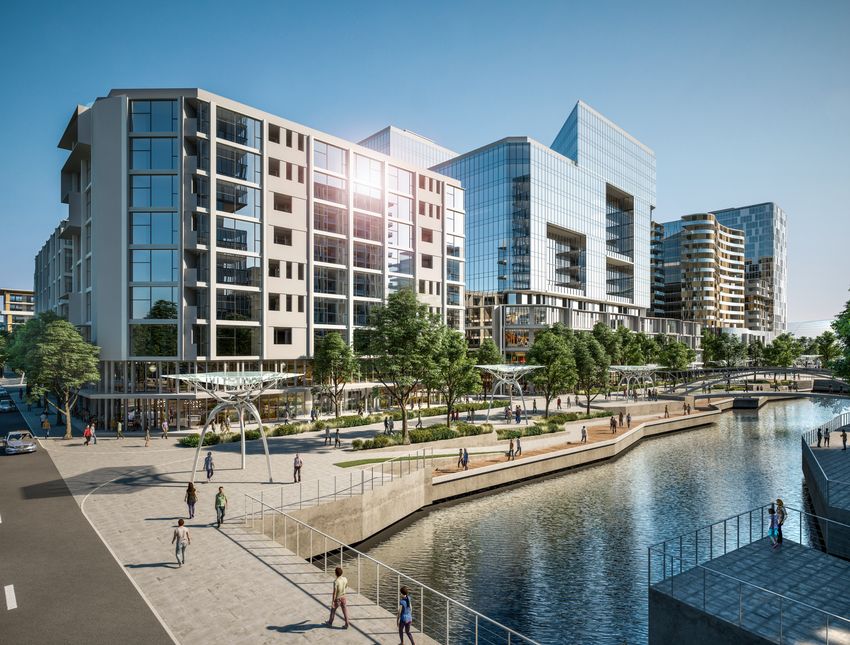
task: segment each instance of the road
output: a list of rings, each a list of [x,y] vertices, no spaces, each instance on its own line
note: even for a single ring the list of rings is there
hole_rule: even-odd
[[[35,453],[8,456],[0,452],[0,607],[0,641],[20,645],[58,643],[112,644],[116,643],[165,644],[174,642],[85,518],[46,451],[40,450]],[[5,436],[8,431],[27,428],[23,418],[16,412],[0,414],[0,435]]]

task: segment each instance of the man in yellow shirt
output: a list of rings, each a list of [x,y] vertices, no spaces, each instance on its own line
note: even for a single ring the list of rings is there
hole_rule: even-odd
[[[335,568],[336,579],[333,584],[333,590],[331,607],[330,612],[330,617],[327,625],[332,627],[335,617],[337,608],[341,608],[343,616],[345,622],[344,626],[345,630],[349,628],[349,618],[347,608],[347,601],[346,596],[348,580],[343,575],[343,570],[340,566]]]

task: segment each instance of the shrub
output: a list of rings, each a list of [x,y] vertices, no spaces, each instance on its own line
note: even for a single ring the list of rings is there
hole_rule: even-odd
[[[498,430],[497,435],[500,440],[513,439],[519,438],[523,435],[522,431],[518,430]]]
[[[353,440],[351,445],[353,450],[359,450],[363,448],[363,440],[359,439],[354,439],[356,440]]]
[[[178,442],[180,445],[188,447],[197,447],[199,442],[200,436],[199,434],[192,434],[181,437]],[[210,446],[219,444],[221,439],[219,435],[211,432],[207,432],[204,437],[204,446]]]
[[[260,438],[260,430],[246,430],[245,433],[245,440],[255,440]],[[239,440],[240,439],[239,435],[236,435],[236,439]]]
[[[320,420],[318,420],[313,423],[313,429],[321,431],[330,426],[327,422]]]

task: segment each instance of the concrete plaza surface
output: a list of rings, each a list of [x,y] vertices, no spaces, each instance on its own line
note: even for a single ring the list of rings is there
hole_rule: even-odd
[[[349,595],[352,627],[343,631],[339,612],[333,629],[321,624],[327,620],[333,579],[268,538],[243,526],[243,493],[255,494],[264,489],[288,504],[298,501],[299,489],[297,485],[259,484],[268,477],[261,442],[248,442],[247,469],[240,469],[239,443],[213,447],[216,471],[211,484],[200,483],[195,519],[186,520],[192,542],[187,549],[186,565],[178,569],[171,540],[178,518],[188,518],[184,495],[195,450],[177,446],[173,440],[154,438],[146,449],[141,438],[118,439],[102,436],[96,445],[83,446],[82,439],[41,441],[84,513],[180,643],[277,643],[299,641],[321,643],[398,643],[394,616],[358,594]],[[322,432],[270,440],[275,481],[291,481],[293,455],[299,451],[304,457],[304,487],[309,490],[316,480],[344,472],[346,483],[351,475],[332,464],[342,458],[342,452],[323,445]],[[214,493],[223,485],[229,502],[228,516],[221,530],[214,528]],[[24,412],[34,430],[37,424],[37,411]],[[433,642],[417,633],[418,642]],[[207,479],[201,472],[198,481]]]

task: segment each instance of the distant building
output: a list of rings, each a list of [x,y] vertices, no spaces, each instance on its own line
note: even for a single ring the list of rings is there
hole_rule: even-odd
[[[458,156],[458,153],[452,151],[419,134],[393,126],[389,126],[359,142],[359,144],[392,157],[403,162],[419,167],[428,168]]]
[[[66,319],[71,319],[69,304],[74,292],[73,279],[75,271],[81,271],[81,261],[74,261],[74,240],[73,231],[68,225],[68,220],[63,220],[56,228],[37,255],[35,261],[34,283],[35,293],[35,313],[50,311]]]
[[[0,331],[4,331],[11,332],[16,326],[25,324],[34,314],[34,295],[32,290],[4,288],[0,288]]]

